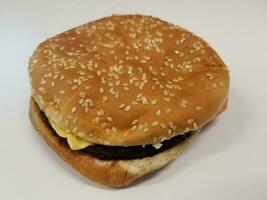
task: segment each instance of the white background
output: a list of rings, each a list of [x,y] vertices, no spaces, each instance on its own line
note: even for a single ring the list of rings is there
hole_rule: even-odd
[[[0,109],[0,199],[25,200],[72,199],[104,199],[155,200],[159,199],[238,200],[267,200],[267,79],[267,0],[239,1],[235,0],[213,1],[144,0],[48,1],[6,1],[0,0],[0,84],[1,88]],[[27,67],[28,59],[37,44],[49,37],[80,24],[114,13],[138,13],[157,16],[186,28],[205,39],[221,56],[230,69],[231,73],[231,86],[229,106],[228,110],[206,129],[202,133],[181,156],[164,169],[142,180],[128,188],[118,190],[108,189],[94,184],[79,175],[52,152],[36,133],[32,127],[28,118],[28,102],[30,95]]]

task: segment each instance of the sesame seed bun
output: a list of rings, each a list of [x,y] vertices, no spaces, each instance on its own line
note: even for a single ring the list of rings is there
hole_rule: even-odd
[[[169,150],[163,152],[152,157],[148,157],[140,159],[130,160],[105,161],[97,159],[89,154],[85,154],[78,151],[74,151],[69,148],[61,142],[58,139],[46,125],[41,116],[41,111],[34,101],[35,100],[31,99],[30,104],[30,108],[29,115],[33,125],[38,131],[41,136],[52,149],[64,160],[81,174],[90,179],[96,182],[109,187],[123,187],[128,185],[135,180],[164,166],[176,157],[186,146],[189,142],[189,139],[178,145]],[[196,131],[190,138],[192,138],[194,135],[198,135]]]
[[[103,18],[80,26],[60,34],[45,41],[38,46],[31,58],[29,64],[29,73],[32,89],[32,95],[41,110],[61,127],[66,130],[93,143],[115,146],[130,146],[157,143],[183,133],[198,129],[214,118],[223,107],[228,97],[229,79],[229,71],[218,55],[205,41],[186,30],[157,18],[139,15],[120,15]]]

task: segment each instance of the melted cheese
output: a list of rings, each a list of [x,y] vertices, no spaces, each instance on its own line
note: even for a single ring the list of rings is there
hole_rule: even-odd
[[[65,131],[61,128],[54,122],[50,119],[49,120],[49,121],[51,125],[55,131],[60,137],[65,138],[66,138],[69,145],[72,150],[79,150],[87,147],[91,145],[93,145],[93,143],[91,143],[77,136],[72,133],[68,132]]]

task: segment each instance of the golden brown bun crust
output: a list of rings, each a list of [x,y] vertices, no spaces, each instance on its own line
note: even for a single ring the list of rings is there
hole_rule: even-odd
[[[103,161],[96,158],[87,154],[82,154],[78,151],[73,151],[62,143],[60,143],[43,121],[40,114],[40,110],[37,105],[31,97],[30,104],[30,108],[29,113],[31,121],[34,126],[38,132],[41,136],[46,142],[60,157],[81,174],[90,179],[96,182],[106,186],[113,187],[121,187],[126,186],[135,180],[144,175],[152,172],[166,165],[178,155],[184,148],[188,144],[189,140],[186,141],[169,150],[154,156],[141,159],[132,160],[112,161]]]
[[[88,23],[60,34],[45,41],[39,45],[30,60],[29,69],[33,97],[41,109],[51,118],[63,128],[89,141],[106,145],[125,146],[156,143],[191,130],[195,130],[202,126],[215,117],[227,99],[229,84],[229,73],[224,63],[212,48],[202,39],[183,29],[156,18],[138,15],[123,15],[108,17]]]

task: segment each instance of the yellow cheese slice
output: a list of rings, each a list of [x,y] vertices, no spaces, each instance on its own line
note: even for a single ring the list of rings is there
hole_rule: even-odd
[[[65,131],[61,128],[54,122],[50,119],[49,120],[49,121],[51,125],[55,131],[60,137],[65,138],[66,138],[69,145],[72,150],[79,150],[87,147],[91,145],[93,145],[93,143],[87,141],[77,136],[72,133],[68,132]]]

